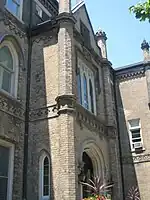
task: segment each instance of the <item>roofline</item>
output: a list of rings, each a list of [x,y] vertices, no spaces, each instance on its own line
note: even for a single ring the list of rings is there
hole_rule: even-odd
[[[72,8],[72,13],[74,13],[84,5],[85,5],[85,2],[82,0]]]
[[[146,65],[150,64],[150,61],[142,61],[135,63],[120,67],[116,68],[114,68],[115,73],[116,72],[119,72],[134,68]]]

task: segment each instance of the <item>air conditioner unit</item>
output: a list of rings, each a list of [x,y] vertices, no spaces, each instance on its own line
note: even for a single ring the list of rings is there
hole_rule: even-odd
[[[134,143],[134,149],[141,149],[142,147],[142,142],[138,142]]]

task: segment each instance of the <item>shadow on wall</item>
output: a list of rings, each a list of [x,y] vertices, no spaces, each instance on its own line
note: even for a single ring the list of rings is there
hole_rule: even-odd
[[[117,81],[116,86],[117,104],[118,111],[119,125],[120,142],[121,146],[121,151],[120,149],[122,161],[121,163],[123,172],[123,179],[124,193],[126,200],[131,199],[136,199],[134,196],[138,197],[137,199],[140,199],[140,197],[138,183],[135,168],[132,154],[131,149],[130,143],[129,132],[127,126],[124,109],[121,96],[119,87],[119,83]]]
[[[43,196],[51,196],[51,199],[53,199],[54,192],[53,189],[53,178],[52,156],[53,152],[51,147],[53,146],[51,141],[52,137],[55,137],[55,133],[57,133],[57,131],[54,132],[50,127],[50,120],[52,125],[53,121],[55,125],[53,128],[55,131],[57,124],[56,122],[57,118],[53,118],[49,119],[50,117],[49,115],[51,111],[51,106],[48,106],[48,99],[50,94],[48,92],[46,79],[48,71],[46,71],[47,66],[50,68],[55,68],[51,62],[51,54],[44,55],[45,53],[45,48],[49,47],[53,47],[56,43],[57,39],[50,39],[50,34],[43,33],[44,35],[40,35],[33,39],[32,55],[31,84],[30,107],[31,112],[30,116],[29,135],[29,151],[28,174],[28,199],[32,199],[36,200],[40,198],[41,200]],[[44,154],[49,158],[50,166],[50,175],[49,173],[50,181],[50,186],[48,189],[44,184],[41,175],[45,166],[44,161]],[[47,61],[46,57],[47,55]],[[49,64],[46,63],[49,62]],[[46,184],[49,185],[49,183]],[[55,98],[54,101],[55,103]]]

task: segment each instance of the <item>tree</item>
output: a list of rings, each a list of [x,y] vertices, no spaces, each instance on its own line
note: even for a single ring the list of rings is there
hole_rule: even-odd
[[[150,23],[150,0],[148,0],[143,3],[139,3],[130,7],[129,10],[136,15],[134,16],[141,21],[143,21],[148,20]]]

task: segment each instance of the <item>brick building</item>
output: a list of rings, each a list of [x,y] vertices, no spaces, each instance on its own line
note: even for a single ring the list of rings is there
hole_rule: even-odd
[[[95,35],[92,27],[84,2],[80,1],[71,11],[71,4],[70,0],[59,0],[59,4],[56,0],[0,0],[0,72],[1,76],[0,87],[0,200],[14,200],[27,199],[38,200],[58,199],[71,200],[80,199],[86,196],[86,190],[80,183],[80,181],[85,181],[94,175],[102,178],[103,182],[113,182],[114,185],[111,191],[112,198],[119,200],[124,198],[128,191],[130,185],[138,185],[134,180],[126,179],[131,167],[130,163],[126,163],[129,157],[130,151],[124,153],[124,133],[120,124],[124,122],[120,113],[120,105],[127,106],[128,104],[123,105],[121,102],[126,102],[126,79],[123,83],[119,80],[126,72],[125,68],[114,71],[107,57],[106,41],[107,37],[103,31],[98,31]],[[140,155],[146,161],[148,153],[148,140],[144,142],[143,136],[140,140],[145,148]],[[142,199],[147,199],[146,195],[143,191],[147,184],[140,182],[140,190],[142,194]],[[135,115],[129,117],[127,120],[140,119],[140,124],[142,124],[141,116]],[[142,95],[140,103],[148,99],[143,90],[138,95]],[[146,73],[148,78],[148,67],[143,73],[136,72],[140,75]],[[131,171],[136,170],[137,165],[132,163],[132,167]],[[139,179],[141,171],[137,167]],[[145,77],[142,82],[146,88]],[[144,130],[142,127],[142,135],[144,135]],[[147,167],[147,163],[141,165]],[[145,66],[145,62],[140,65]],[[117,127],[121,127],[119,132]],[[120,89],[118,93],[118,86]]]

